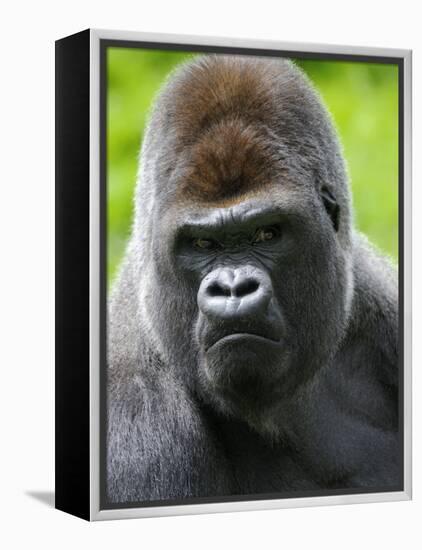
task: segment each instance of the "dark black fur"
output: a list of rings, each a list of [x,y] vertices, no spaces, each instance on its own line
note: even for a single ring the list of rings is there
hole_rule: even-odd
[[[122,269],[113,290],[109,314],[108,351],[109,359],[108,386],[107,495],[113,503],[201,496],[233,495],[338,488],[398,488],[401,479],[398,430],[398,313],[396,271],[353,229],[349,189],[341,151],[328,115],[306,77],[288,61],[252,58],[208,56],[184,67],[171,78],[157,101],[142,148],[140,176],[137,189],[135,222]],[[197,292],[207,276],[219,276],[218,269],[247,269],[272,295],[265,315],[216,321],[210,317]],[[265,333],[279,343],[216,344],[210,345],[230,332]],[[267,244],[253,245],[255,226],[281,225],[281,236]],[[213,248],[205,251],[194,247],[197,238],[213,238]],[[253,212],[263,223],[244,221]]]

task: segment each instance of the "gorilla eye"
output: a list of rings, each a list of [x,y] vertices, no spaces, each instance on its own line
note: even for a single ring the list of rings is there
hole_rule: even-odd
[[[259,228],[255,234],[253,239],[253,243],[259,243],[269,241],[275,238],[279,235],[279,230],[275,227],[262,227],[264,228]]]
[[[203,250],[208,250],[216,248],[217,244],[214,240],[210,239],[197,238],[193,240],[193,246],[196,248]]]

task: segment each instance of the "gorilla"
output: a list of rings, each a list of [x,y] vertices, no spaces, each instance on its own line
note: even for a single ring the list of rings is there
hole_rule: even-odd
[[[396,270],[355,230],[345,162],[332,121],[310,81],[290,60],[213,54],[197,57],[174,72],[157,98],[143,142],[135,201],[134,223],[122,267],[111,294],[108,313],[107,426],[106,491],[109,504],[242,495],[329,494],[330,490],[354,491],[399,490],[402,480],[398,401],[398,287]]]

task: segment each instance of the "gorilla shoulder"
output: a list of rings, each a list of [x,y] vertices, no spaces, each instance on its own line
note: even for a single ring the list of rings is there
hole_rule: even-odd
[[[208,491],[210,483],[218,496],[230,492],[226,461],[203,415],[186,390],[163,365],[157,364],[155,373],[142,367],[126,369],[123,375],[117,371],[109,375],[107,455],[107,489],[110,502],[121,503],[199,496]]]

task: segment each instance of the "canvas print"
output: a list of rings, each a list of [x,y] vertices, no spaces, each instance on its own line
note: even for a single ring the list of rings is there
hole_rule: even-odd
[[[114,507],[392,491],[403,490],[403,471],[398,280],[399,246],[399,66],[381,62],[286,58],[281,55],[225,54],[113,46],[106,48],[104,83],[107,305],[105,334],[106,360],[102,368],[105,396],[103,415],[103,507]]]

